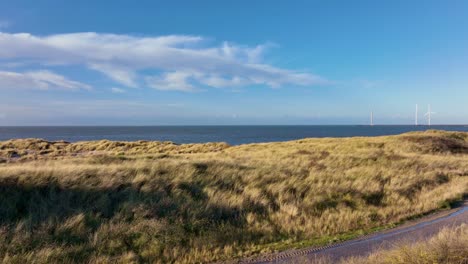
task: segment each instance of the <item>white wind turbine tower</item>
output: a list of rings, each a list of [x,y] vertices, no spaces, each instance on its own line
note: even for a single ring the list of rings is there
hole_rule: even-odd
[[[415,117],[415,126],[418,126],[418,104],[416,104]]]
[[[431,112],[431,107],[429,103],[428,108],[428,112],[424,115],[428,117],[428,125],[431,126],[431,115],[434,114],[435,114],[435,112]]]
[[[373,111],[371,111],[370,118],[370,126],[373,126],[374,125],[374,121],[373,118],[374,120]]]

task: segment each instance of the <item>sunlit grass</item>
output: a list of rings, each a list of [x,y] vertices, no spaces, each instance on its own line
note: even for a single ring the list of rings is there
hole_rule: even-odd
[[[431,263],[440,263],[463,264],[468,262],[468,225],[463,225],[458,227],[446,228],[441,231],[436,235],[427,241],[422,241],[418,243],[410,243],[402,241],[396,245],[392,250],[384,250],[378,251],[370,256],[365,258],[352,258],[342,261],[342,263],[351,264],[408,264]]]

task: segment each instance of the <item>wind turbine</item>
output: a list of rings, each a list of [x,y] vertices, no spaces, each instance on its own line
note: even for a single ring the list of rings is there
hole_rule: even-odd
[[[415,117],[415,126],[418,126],[418,104],[416,104]]]
[[[370,118],[370,126],[373,126],[374,124],[374,120],[373,122],[374,116],[373,115],[373,111],[371,111]]]
[[[428,117],[428,126],[431,126],[431,114],[435,114],[435,112],[431,112],[431,107],[429,103],[428,108],[428,112],[424,115]]]

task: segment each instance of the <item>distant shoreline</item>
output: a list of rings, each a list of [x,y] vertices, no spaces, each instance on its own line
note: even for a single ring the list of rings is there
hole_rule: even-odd
[[[40,138],[50,141],[57,141],[61,140],[72,142],[101,140],[122,141],[169,141],[179,144],[217,142],[225,142],[231,145],[237,145],[253,143],[278,142],[294,140],[305,138],[341,137],[368,136],[377,136],[396,135],[413,131],[425,131],[430,129],[468,132],[468,125],[438,125],[428,126],[422,125],[418,126],[410,125],[377,125],[373,126],[365,125],[297,125],[293,126],[281,125],[265,125],[249,126],[242,126],[44,126],[0,127],[0,141],[12,139],[27,138]]]

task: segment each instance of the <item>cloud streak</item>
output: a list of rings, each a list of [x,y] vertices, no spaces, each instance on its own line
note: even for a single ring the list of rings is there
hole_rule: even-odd
[[[47,90],[51,89],[72,90],[77,90],[81,89],[90,90],[91,86],[83,83],[71,80],[61,75],[45,70],[35,71],[21,73],[5,71],[0,71],[0,89],[32,89]]]
[[[226,42],[219,45],[210,45],[207,39],[197,36],[174,35],[154,37],[139,37],[126,35],[108,34],[101,34],[92,32],[38,36],[26,33],[0,33],[0,59],[8,63],[28,63],[37,64],[45,67],[52,65],[79,65],[101,73],[117,83],[126,87],[150,87],[161,90],[193,91],[201,88],[210,87],[220,88],[239,87],[254,85],[263,85],[275,88],[287,85],[294,85],[307,86],[328,83],[324,78],[307,72],[279,68],[262,62],[264,53],[269,44],[250,47],[237,45]]]
[[[114,87],[112,88],[111,89],[112,93],[117,93],[119,94],[127,92],[123,89],[115,87]]]

